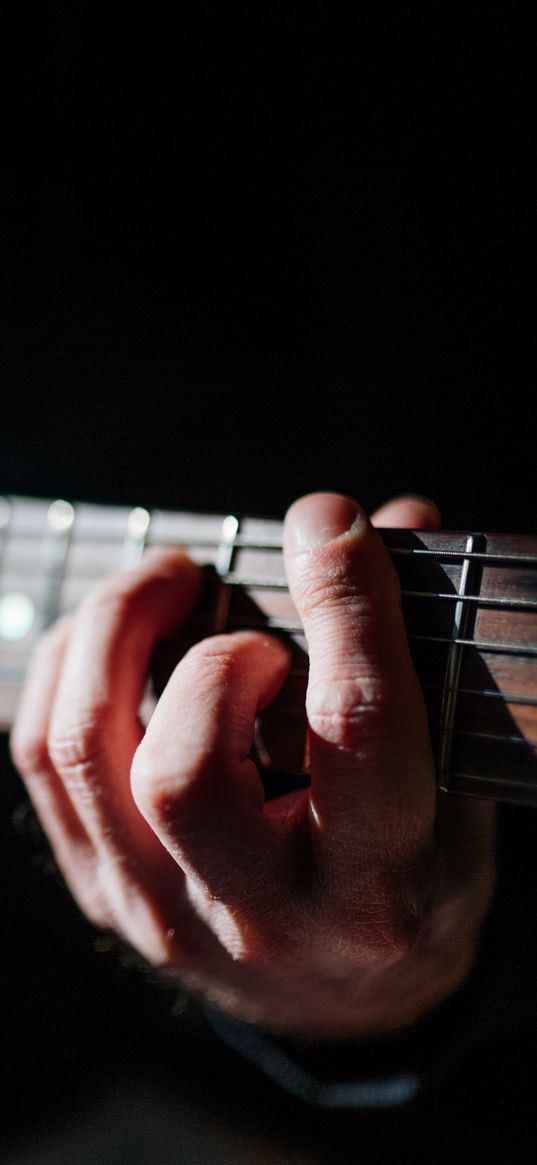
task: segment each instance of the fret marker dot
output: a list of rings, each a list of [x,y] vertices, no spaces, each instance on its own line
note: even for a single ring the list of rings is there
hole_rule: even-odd
[[[9,641],[13,641],[23,638],[29,631],[34,621],[35,615],[35,605],[29,596],[21,592],[7,592],[0,600],[0,638]]]

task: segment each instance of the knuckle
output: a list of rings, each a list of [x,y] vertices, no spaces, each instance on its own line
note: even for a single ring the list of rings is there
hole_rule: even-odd
[[[126,618],[133,612],[144,607],[147,597],[162,581],[160,576],[148,573],[146,563],[142,566],[120,569],[95,584],[83,601],[82,606],[89,615],[98,618],[104,617],[112,620]]]
[[[131,790],[134,800],[143,813],[153,809],[156,779],[155,769],[149,749],[141,744],[135,754],[131,766],[130,778]]]
[[[324,610],[328,607],[332,609],[340,607],[345,610],[350,609],[364,611],[368,604],[368,597],[363,595],[356,584],[343,569],[336,566],[328,571],[315,572],[302,579],[301,586],[301,604],[303,612],[307,616]]]
[[[214,807],[222,797],[222,783],[219,779],[222,763],[219,751],[208,749],[206,753],[191,760],[186,757],[184,763],[175,767],[173,771],[164,770],[159,762],[158,752],[142,744],[136,752],[131,769],[131,790],[135,801],[140,810],[159,826],[177,837],[198,831],[205,823],[204,811],[209,803]]]
[[[66,773],[82,770],[88,772],[96,768],[101,760],[103,752],[103,711],[95,711],[89,719],[51,732],[47,742],[48,755],[53,765],[59,772]]]
[[[376,624],[399,613],[401,602],[400,584],[396,572],[388,571],[375,578],[373,587],[351,571],[345,561],[327,564],[317,563],[312,570],[302,576],[299,585],[300,608],[305,618],[321,618],[335,615],[346,621],[367,625],[370,621]]]
[[[15,728],[10,739],[10,752],[16,768],[25,776],[30,776],[41,773],[48,768],[50,762],[47,738],[43,735],[20,735]]]
[[[185,657],[185,663],[191,668],[212,674],[217,673],[223,684],[228,678],[231,682],[236,675],[239,663],[237,646],[228,636],[217,636],[200,641],[190,649]]]
[[[113,575],[97,584],[88,594],[83,601],[81,607],[82,611],[95,621],[114,619],[123,616],[128,609],[132,598],[132,589],[127,588],[119,575]]]
[[[366,739],[385,737],[387,730],[387,716],[389,704],[389,693],[387,684],[383,677],[370,675],[346,680],[326,678],[309,686],[306,704],[309,725],[317,735],[331,742],[350,748]]]
[[[114,930],[116,925],[112,912],[106,900],[106,896],[102,893],[98,891],[89,891],[85,888],[79,887],[74,895],[81,909],[90,922],[97,928],[103,930]]]

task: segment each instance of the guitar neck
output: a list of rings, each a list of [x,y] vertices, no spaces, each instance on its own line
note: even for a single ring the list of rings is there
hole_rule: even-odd
[[[207,587],[185,635],[175,646],[176,654],[202,635],[245,627],[259,627],[286,638],[293,650],[293,666],[284,690],[257,725],[256,750],[260,765],[276,774],[306,772],[304,700],[308,668],[307,647],[302,626],[287,589],[282,556],[282,524],[278,521],[243,516],[200,514],[20,498],[0,498],[0,727],[6,731],[11,724],[36,638],[60,615],[73,610],[96,580],[119,567],[136,564],[147,545],[182,545],[207,571]],[[426,703],[440,789],[449,792],[537,806],[537,536],[386,530],[380,531],[399,574],[409,644]]]

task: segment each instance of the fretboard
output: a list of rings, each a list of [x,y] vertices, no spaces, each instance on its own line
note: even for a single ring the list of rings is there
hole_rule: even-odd
[[[93,583],[121,566],[134,565],[148,545],[181,545],[207,570],[205,592],[182,639],[173,647],[178,657],[188,644],[205,635],[241,627],[258,627],[284,637],[293,649],[293,666],[284,690],[257,725],[256,754],[261,767],[276,774],[306,774],[304,701],[308,670],[307,646],[303,629],[287,589],[282,554],[282,523],[277,520],[234,515],[200,514],[9,497],[0,500],[0,728],[9,730],[36,638],[61,614],[74,610]],[[537,536],[525,535],[387,530],[380,531],[399,574],[408,640],[425,699],[437,765],[439,790],[537,806]]]

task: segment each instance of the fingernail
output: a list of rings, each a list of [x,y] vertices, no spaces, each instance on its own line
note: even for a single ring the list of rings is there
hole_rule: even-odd
[[[286,518],[287,532],[291,546],[296,549],[309,549],[325,544],[354,530],[365,520],[365,515],[358,505],[348,497],[330,493],[317,493],[302,498],[291,507]]]

